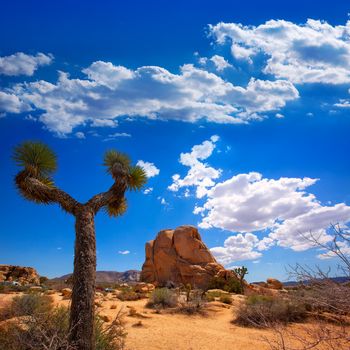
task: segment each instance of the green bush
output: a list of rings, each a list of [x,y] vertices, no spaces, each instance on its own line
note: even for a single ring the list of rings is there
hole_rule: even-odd
[[[173,291],[167,288],[157,288],[152,292],[149,300],[147,304],[148,307],[161,307],[165,308],[170,307],[174,307],[176,306],[178,301],[177,297]]]
[[[219,301],[223,303],[231,305],[232,303],[232,299],[230,295],[226,294],[222,294],[220,297]]]
[[[251,295],[239,308],[234,322],[240,325],[257,327],[261,328],[268,327],[274,324],[280,323],[286,324],[290,322],[299,322],[305,320],[307,313],[304,305],[288,299],[284,299],[276,297],[256,295]]]
[[[221,277],[220,277],[214,276],[216,277],[213,277],[208,286],[208,289],[220,289],[231,293],[242,294],[243,292],[240,282],[235,278],[231,277],[227,280]]]

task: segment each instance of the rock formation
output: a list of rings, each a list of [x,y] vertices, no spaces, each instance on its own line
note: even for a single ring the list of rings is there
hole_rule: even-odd
[[[226,279],[233,274],[229,271],[225,270],[224,267],[217,262],[209,250],[203,242],[197,228],[190,226],[181,226],[173,230],[163,230],[159,232],[155,240],[150,241],[146,243],[146,259],[143,265],[140,279],[145,282],[152,283],[162,286],[169,284],[180,285],[189,283],[192,287],[206,289],[214,276],[222,277]]]
[[[33,268],[29,267],[16,266],[10,265],[0,265],[0,282],[11,282],[15,281],[18,282],[23,285],[30,284],[40,284],[38,272]]]

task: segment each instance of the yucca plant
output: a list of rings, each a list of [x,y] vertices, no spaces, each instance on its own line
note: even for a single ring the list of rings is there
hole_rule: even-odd
[[[70,341],[80,350],[94,350],[93,338],[94,334],[94,305],[96,262],[96,248],[94,218],[99,209],[103,209],[111,216],[120,216],[126,211],[127,205],[125,196],[126,190],[140,190],[147,181],[147,177],[143,168],[132,165],[131,161],[127,155],[113,150],[107,151],[104,158],[104,164],[114,181],[110,189],[94,196],[85,203],[80,203],[55,185],[52,176],[57,167],[57,158],[54,152],[44,143],[27,141],[15,148],[13,156],[16,163],[21,169],[15,178],[15,183],[21,195],[26,199],[39,203],[47,204],[58,203],[64,211],[73,215],[76,219],[75,228],[76,233],[75,242],[74,269],[70,321]]]

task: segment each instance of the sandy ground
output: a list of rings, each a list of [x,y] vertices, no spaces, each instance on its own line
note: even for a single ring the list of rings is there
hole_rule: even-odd
[[[123,302],[119,300],[111,294],[108,294],[99,310],[101,315],[106,315],[113,319],[121,308],[125,316],[126,328],[127,332],[126,345],[127,350],[161,350],[175,349],[180,350],[224,350],[228,349],[241,350],[263,350],[268,348],[261,340],[262,335],[269,335],[268,331],[249,329],[235,326],[230,322],[233,318],[233,310],[236,305],[230,306],[217,302],[210,303],[207,316],[190,316],[186,315],[172,314],[162,311],[159,315],[153,310],[146,308],[147,299],[135,301],[127,301]],[[68,305],[69,301],[64,299],[58,294],[54,294],[53,297],[58,304]],[[136,310],[136,315],[130,316],[130,309]],[[111,309],[112,304],[116,306],[116,309]],[[239,295],[234,304],[238,304]],[[136,325],[141,321],[142,325]]]
[[[163,311],[159,314],[145,307],[147,299],[125,302],[120,301],[110,293],[103,299],[99,314],[107,316],[112,320],[121,308],[125,318],[127,334],[126,345],[126,350],[152,350],[158,349],[166,350],[170,349],[183,350],[260,350],[270,349],[262,339],[263,336],[268,337],[273,337],[272,331],[240,327],[234,325],[230,322],[233,318],[234,312],[242,296],[234,296],[234,304],[230,306],[217,302],[209,303],[208,312],[207,316],[191,316],[176,314],[170,314]],[[52,295],[56,304],[63,305],[68,305],[70,300],[64,300],[60,294]],[[0,294],[0,307],[10,300],[14,295]],[[111,309],[112,304],[116,306],[116,309]],[[131,308],[135,311],[130,313]]]

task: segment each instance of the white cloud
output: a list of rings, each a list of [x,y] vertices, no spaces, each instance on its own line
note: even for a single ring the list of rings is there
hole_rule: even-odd
[[[19,97],[18,97],[13,93],[7,93],[3,91],[0,91],[0,111],[7,113],[19,113],[27,111],[30,111],[31,109],[30,105],[21,101]]]
[[[150,188],[146,188],[143,192],[145,194],[149,194],[153,192],[153,187],[148,187]]]
[[[164,199],[166,198],[162,197],[158,196],[160,197],[157,197],[157,198],[160,202],[162,205],[167,206],[170,204]]]
[[[344,25],[333,26],[324,21],[309,19],[305,24],[297,24],[283,20],[271,20],[259,26],[244,26],[238,23],[219,23],[214,26],[210,26],[210,30],[217,43],[222,44],[230,40],[232,55],[237,59],[252,63],[257,54],[262,53],[268,57],[263,70],[265,74],[270,74],[279,79],[283,77],[296,84],[311,83],[344,84],[350,82],[350,20]]]
[[[256,172],[252,172],[247,174],[242,174],[236,175],[224,182],[218,183],[207,192],[207,200],[201,209],[205,216],[200,224],[202,228],[216,227],[235,232],[247,232],[264,230],[273,226],[276,220],[283,220],[300,215],[307,212],[317,204],[314,196],[303,191],[307,187],[315,183],[318,179],[302,178],[281,178],[277,180],[263,178],[261,174]]]
[[[52,63],[53,57],[52,55],[46,55],[42,53],[38,53],[34,56],[25,54],[21,52],[18,52],[14,54],[9,56],[0,57],[0,74],[11,76],[15,76],[22,75],[32,76],[37,69],[41,66],[48,65]]]
[[[239,174],[223,182],[218,183],[206,192],[206,200],[203,206],[195,206],[193,213],[203,216],[199,225],[203,229],[215,227],[233,232],[269,232],[269,234],[255,243],[254,248],[259,251],[266,250],[275,245],[292,249],[296,251],[300,251],[312,248],[313,244],[307,238],[312,234],[317,236],[324,243],[328,242],[331,238],[327,231],[331,224],[337,223],[344,224],[350,222],[350,207],[343,203],[326,206],[322,205],[313,194],[306,191],[308,187],[315,183],[318,179],[304,178],[281,178],[277,180],[264,178],[258,173],[252,172],[247,174]]]
[[[106,138],[103,139],[103,141],[112,141],[118,138],[127,138],[132,137],[132,135],[128,133],[123,132],[123,133],[116,132],[116,133],[109,134]]]
[[[341,241],[337,242],[338,249],[341,251],[341,254],[346,257],[350,257],[350,246],[348,242],[344,241]],[[336,253],[332,251],[327,251],[316,256],[319,257],[317,258],[324,260],[333,258],[337,257]]]
[[[76,131],[75,136],[80,139],[85,139],[85,134],[82,132],[77,132]]]
[[[118,254],[125,255],[129,254],[131,252],[129,250],[125,250],[123,251],[118,251]]]
[[[6,94],[14,95],[23,106],[30,106],[34,109],[43,111],[39,119],[50,130],[60,135],[69,134],[75,127],[86,125],[88,121],[94,126],[111,126],[111,120],[115,120],[120,117],[145,117],[151,119],[176,120],[193,123],[199,120],[205,120],[216,123],[246,123],[252,120],[262,119],[266,113],[279,110],[289,101],[297,99],[299,95],[292,83],[283,80],[267,81],[251,79],[246,87],[236,86],[214,74],[189,64],[182,66],[179,74],[173,74],[163,68],[154,66],[144,66],[132,71],[124,67],[114,65],[108,62],[97,61],[82,71],[87,75],[87,79],[71,79],[67,73],[60,72],[58,81],[54,84],[43,80],[27,83],[16,84],[12,89],[7,89]],[[4,105],[2,111],[16,113],[23,110],[20,108],[9,108]]]
[[[210,58],[210,59],[214,64],[217,70],[218,71],[222,71],[227,68],[232,67],[232,66],[224,57],[217,55],[215,55]]]
[[[250,233],[242,234],[240,233],[236,235],[228,237],[225,241],[223,247],[215,247],[210,249],[219,262],[225,265],[228,265],[241,260],[252,260],[260,258],[262,255],[260,252],[256,251],[257,243],[258,245],[259,240],[256,235]]]
[[[91,124],[92,127],[114,127],[118,126],[118,125],[117,121],[110,119],[94,119]]]
[[[123,132],[124,133],[114,133],[107,136],[111,138],[124,137],[131,137],[131,134]]]
[[[213,135],[210,139],[203,142],[202,144],[193,146],[190,153],[181,153],[179,162],[184,165],[190,168],[184,179],[178,174],[174,174],[172,177],[173,183],[167,188],[170,190],[176,192],[181,188],[185,187],[196,186],[196,194],[197,198],[202,198],[206,193],[209,187],[214,186],[214,179],[216,179],[220,176],[221,170],[219,169],[215,169],[202,162],[204,160],[211,156],[212,153],[216,146],[216,142],[220,139],[217,135]]]
[[[142,160],[139,160],[137,163],[138,166],[142,167],[145,171],[147,175],[148,179],[149,178],[156,176],[160,173],[160,171],[154,164],[150,162],[146,162]]]
[[[285,117],[284,116],[284,115],[279,113],[278,112],[275,116],[275,117],[280,119]]]

